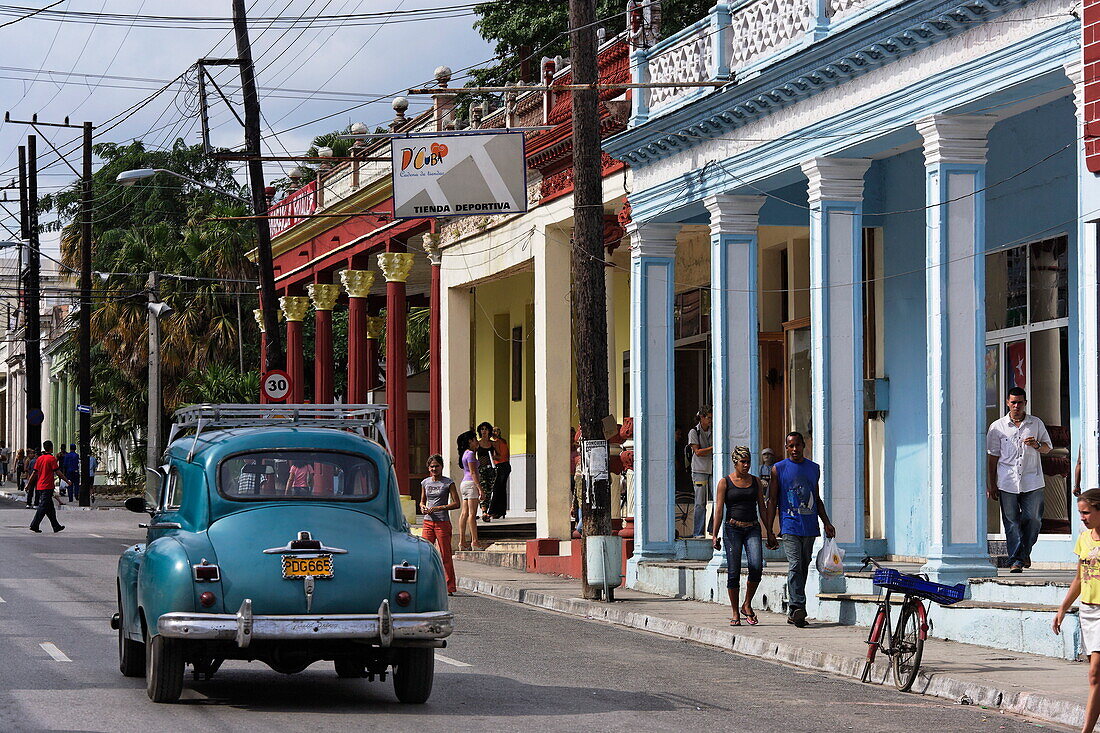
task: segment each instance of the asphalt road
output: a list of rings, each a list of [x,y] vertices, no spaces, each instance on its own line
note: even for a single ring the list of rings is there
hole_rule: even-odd
[[[212,681],[187,682],[181,703],[161,706],[147,700],[142,680],[125,679],[118,673],[116,641],[107,621],[114,610],[114,572],[119,551],[141,537],[140,516],[121,511],[65,511],[60,515],[67,528],[62,534],[31,534],[26,528],[32,513],[11,502],[0,501],[0,731],[276,731],[419,729],[431,731],[643,731],[672,730],[818,732],[843,731],[1027,731],[1059,729],[976,707],[961,706],[742,657],[730,653],[470,595],[453,598],[459,625],[448,646],[437,655],[435,691],[426,706],[404,706],[396,702],[390,683],[338,679],[328,663],[318,663],[299,675],[283,676],[258,663],[227,663]]]

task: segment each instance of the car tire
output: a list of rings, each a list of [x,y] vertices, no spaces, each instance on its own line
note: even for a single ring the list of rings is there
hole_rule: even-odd
[[[432,691],[434,676],[434,648],[414,648],[400,649],[394,660],[393,680],[395,693],[399,701],[406,704],[421,704],[427,701]]]
[[[126,637],[125,628],[125,618],[120,596],[119,594],[118,613],[119,617],[118,624],[118,640],[119,668],[122,675],[126,677],[136,678],[145,677],[145,645],[141,642],[136,642]]]
[[[177,702],[182,692],[185,661],[181,641],[158,635],[146,641],[146,664],[147,694],[154,703],[172,703]]]
[[[334,660],[334,665],[337,676],[341,678],[363,678],[365,675],[365,665],[353,659],[341,658]]]

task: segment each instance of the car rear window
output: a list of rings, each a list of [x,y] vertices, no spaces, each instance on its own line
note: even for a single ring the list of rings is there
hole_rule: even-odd
[[[239,454],[223,460],[219,470],[218,490],[225,497],[235,500],[327,500],[363,501],[375,497],[378,490],[378,471],[375,464],[364,456],[335,452],[304,450],[273,450]]]

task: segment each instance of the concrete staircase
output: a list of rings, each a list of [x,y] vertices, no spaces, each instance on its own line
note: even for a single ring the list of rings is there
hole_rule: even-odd
[[[1033,570],[1021,575],[1003,574],[994,578],[971,579],[966,600],[951,606],[929,605],[930,637],[964,642],[1008,651],[1032,653],[1065,659],[1076,659],[1080,651],[1080,634],[1076,614],[1067,616],[1059,636],[1053,634],[1051,623],[1073,577],[1073,570]],[[877,610],[881,590],[873,586],[872,573],[852,572],[840,578],[821,577],[812,568],[807,587],[809,615],[819,623],[869,626]],[[635,589],[661,594],[727,604],[726,570],[709,567],[709,562],[698,560],[638,564]],[[767,563],[754,606],[778,613],[786,612],[786,563],[773,558]],[[918,566],[889,563],[903,572],[916,572]]]

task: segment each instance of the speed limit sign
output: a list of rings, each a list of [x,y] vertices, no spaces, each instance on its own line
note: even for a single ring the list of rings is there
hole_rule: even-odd
[[[262,389],[264,396],[268,401],[277,402],[284,401],[291,392],[291,380],[289,375],[285,371],[279,370],[270,370],[264,374],[262,382]]]

